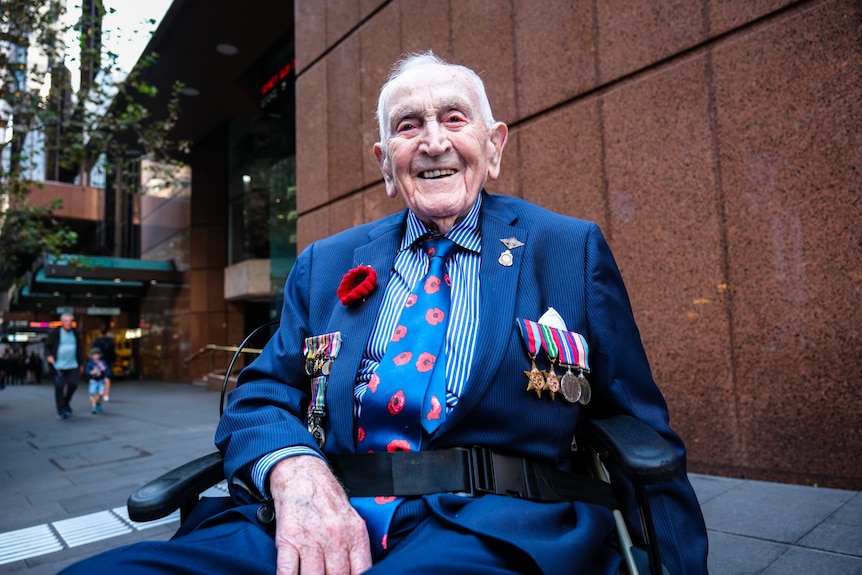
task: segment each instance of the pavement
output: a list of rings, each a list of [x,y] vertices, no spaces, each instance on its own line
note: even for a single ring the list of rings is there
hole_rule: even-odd
[[[143,381],[116,381],[109,400],[102,414],[91,415],[85,387],[80,387],[73,401],[74,414],[63,422],[55,418],[52,384],[7,386],[0,395],[0,573],[49,575],[81,559],[132,541],[168,539],[179,525],[176,514],[162,521],[142,524],[131,522],[125,513],[125,500],[135,489],[172,468],[214,450],[212,439],[218,416],[219,394],[197,385]],[[709,572],[714,575],[862,574],[862,493],[852,491],[693,474],[689,475],[697,493],[706,521],[710,539]]]

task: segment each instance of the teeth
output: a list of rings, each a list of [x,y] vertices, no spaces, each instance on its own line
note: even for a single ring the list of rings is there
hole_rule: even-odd
[[[456,173],[454,169],[445,169],[441,170],[434,170],[422,172],[419,176],[425,179],[440,178],[438,177],[453,175]]]

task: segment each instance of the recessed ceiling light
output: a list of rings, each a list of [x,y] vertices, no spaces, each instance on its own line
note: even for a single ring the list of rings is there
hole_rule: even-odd
[[[238,53],[238,48],[232,44],[228,43],[219,43],[216,47],[216,51],[224,55],[230,56],[234,55]]]

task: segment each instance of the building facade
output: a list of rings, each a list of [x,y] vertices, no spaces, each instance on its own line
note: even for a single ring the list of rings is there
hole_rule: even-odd
[[[501,175],[490,191],[518,196],[563,213],[597,222],[610,242],[626,282],[654,374],[669,403],[671,419],[690,449],[690,470],[704,473],[853,488],[862,487],[862,463],[856,455],[862,442],[862,310],[862,207],[858,182],[862,164],[862,7],[848,0],[654,2],[647,0],[504,2],[494,0],[326,2],[296,0],[298,237],[300,248],[321,237],[400,208],[386,197],[370,147],[377,138],[373,112],[377,92],[392,62],[405,52],[432,50],[482,73],[496,117],[511,127]]]
[[[862,6],[851,0],[654,2],[646,0],[547,1],[493,0],[343,0],[338,2],[249,0],[240,12],[228,1],[176,0],[150,45],[162,54],[158,82],[185,81],[190,111],[177,129],[194,142],[188,163],[192,169],[184,281],[171,304],[142,302],[141,319],[159,317],[162,377],[189,381],[211,370],[209,355],[186,359],[207,344],[236,344],[254,327],[278,315],[283,280],[298,250],[323,237],[402,209],[400,201],[387,199],[371,149],[378,136],[374,116],[377,92],[393,62],[406,52],[430,50],[481,72],[496,116],[511,127],[501,177],[488,191],[521,197],[562,213],[597,222],[610,242],[626,282],[656,379],[668,400],[672,422],[690,448],[690,471],[857,489],[862,488],[862,466],[857,455],[862,439],[862,310],[862,208],[858,184],[862,164]]]

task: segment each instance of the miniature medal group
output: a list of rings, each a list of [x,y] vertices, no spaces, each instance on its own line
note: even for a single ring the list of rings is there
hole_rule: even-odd
[[[326,415],[325,399],[326,395],[326,384],[333,362],[337,357],[342,344],[341,331],[306,338],[303,352],[306,358],[305,367],[306,374],[311,378],[311,400],[309,404],[307,418],[307,428],[321,449],[323,448],[325,441],[325,435],[322,423]]]
[[[535,391],[540,399],[543,391],[548,390],[553,401],[559,392],[570,403],[588,404],[591,398],[591,387],[583,373],[589,372],[587,360],[588,348],[585,338],[581,335],[564,329],[529,320],[518,319],[517,322],[524,342],[531,360],[531,369],[524,372],[528,379],[527,391]],[[547,372],[539,370],[535,362],[540,350],[544,350],[550,362],[550,367]],[[557,362],[566,370],[560,379],[555,370]]]

